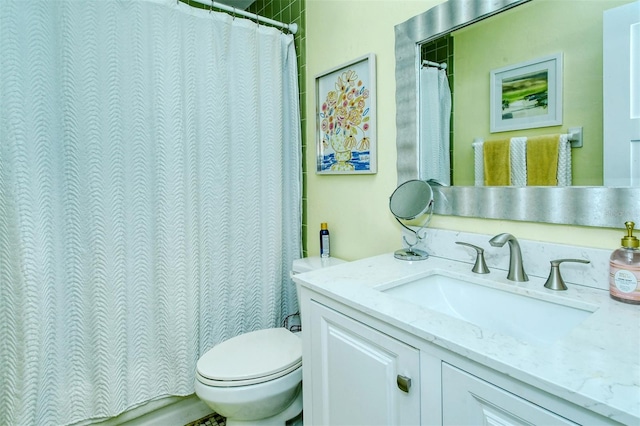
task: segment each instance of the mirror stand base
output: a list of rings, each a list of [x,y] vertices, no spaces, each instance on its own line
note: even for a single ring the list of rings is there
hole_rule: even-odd
[[[396,259],[408,261],[426,260],[430,256],[427,252],[417,249],[408,248],[410,249],[401,249],[394,252],[394,256]]]

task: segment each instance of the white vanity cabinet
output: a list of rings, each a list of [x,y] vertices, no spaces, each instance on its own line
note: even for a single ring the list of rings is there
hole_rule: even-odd
[[[576,424],[522,398],[504,390],[447,363],[442,363],[442,392],[443,424],[460,426],[467,425],[523,425],[576,425]]]
[[[304,363],[305,374],[309,372],[311,379],[304,381],[305,391],[312,395],[311,402],[313,409],[305,409],[305,425],[416,425],[420,423],[420,361],[419,350],[312,300],[306,307],[309,313],[307,324],[310,331],[304,335],[310,345],[310,359],[305,356]]]
[[[303,363],[304,420],[306,425],[446,425],[589,425],[618,424],[611,420],[487,367],[398,329],[374,317],[305,288],[302,293],[303,321]]]

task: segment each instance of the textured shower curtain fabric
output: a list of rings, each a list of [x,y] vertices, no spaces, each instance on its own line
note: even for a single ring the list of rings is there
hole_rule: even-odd
[[[300,129],[296,58],[292,36],[250,21],[166,1],[1,0],[0,9],[0,425],[61,425],[112,416],[151,399],[193,393],[195,366],[199,356],[216,343],[243,332],[280,325],[284,316],[297,310],[295,291],[288,274],[292,260],[300,256]]]
[[[432,67],[423,67],[420,71],[420,135],[419,164],[420,178],[424,180],[434,179],[445,185],[451,185],[450,170],[450,130],[451,94],[446,72],[447,71]]]

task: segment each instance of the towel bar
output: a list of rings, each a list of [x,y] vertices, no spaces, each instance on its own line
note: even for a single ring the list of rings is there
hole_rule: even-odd
[[[570,142],[572,148],[579,148],[583,147],[583,127],[573,127],[568,129],[567,133],[568,135],[568,139]]]
[[[567,138],[570,143],[572,148],[579,148],[583,147],[583,127],[572,127],[567,130]],[[480,138],[475,138],[473,142],[480,142],[483,140]]]

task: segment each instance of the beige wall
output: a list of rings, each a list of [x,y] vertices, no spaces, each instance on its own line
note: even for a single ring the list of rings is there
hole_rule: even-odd
[[[396,0],[306,0],[306,19],[307,84],[308,90],[306,109],[309,115],[307,130],[308,147],[306,154],[307,210],[306,214],[308,255],[319,254],[319,222],[329,222],[333,256],[351,260],[393,251],[401,246],[401,228],[389,212],[388,199],[396,185],[395,93],[394,26],[441,2],[437,0],[410,1]],[[315,175],[315,121],[311,116],[315,110],[315,75],[371,52],[377,56],[377,135],[378,173],[371,175]],[[490,234],[508,231],[520,238],[613,249],[617,247],[623,234],[621,230],[616,230],[454,217],[435,216],[430,227]]]

